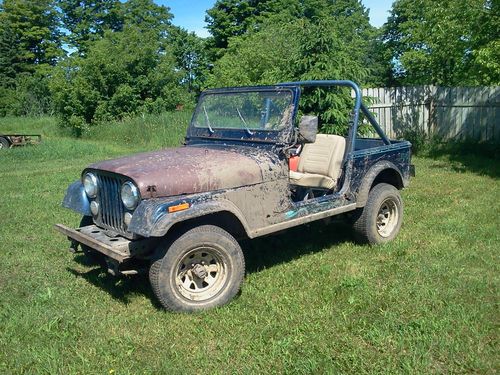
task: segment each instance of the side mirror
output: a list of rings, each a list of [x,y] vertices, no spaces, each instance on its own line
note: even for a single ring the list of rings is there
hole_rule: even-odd
[[[299,124],[299,141],[302,143],[315,143],[316,137],[318,130],[318,116],[305,115],[301,117]]]

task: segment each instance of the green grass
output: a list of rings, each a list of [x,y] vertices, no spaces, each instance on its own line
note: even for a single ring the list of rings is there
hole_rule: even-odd
[[[90,131],[84,138],[95,139],[135,147],[160,148],[179,144],[186,134],[186,127],[190,120],[191,116],[190,112],[185,111],[183,112],[175,112],[165,113],[161,115],[146,115],[120,122],[102,124],[91,128]]]
[[[82,168],[93,161],[180,142],[182,138],[180,118],[174,132],[161,127],[171,118],[166,115],[161,119],[134,120],[135,128],[130,130],[122,123],[119,133],[104,127],[80,140],[59,136],[53,120],[0,119],[0,131],[33,121],[31,126],[45,135],[42,145],[8,150],[0,155],[0,373],[109,373],[201,373],[497,373],[500,361],[498,339],[500,192],[498,159],[469,155],[445,154],[414,158],[418,174],[404,193],[405,219],[401,233],[395,241],[385,246],[371,247],[355,245],[349,227],[339,221],[326,226],[318,223],[293,229],[284,234],[244,243],[248,269],[241,295],[227,307],[192,315],[172,314],[161,309],[153,297],[145,277],[116,279],[67,252],[68,242],[52,229],[54,223],[78,225],[79,216],[59,206],[67,185],[77,179]],[[146,135],[152,129],[160,134]],[[132,141],[142,134],[141,141]]]

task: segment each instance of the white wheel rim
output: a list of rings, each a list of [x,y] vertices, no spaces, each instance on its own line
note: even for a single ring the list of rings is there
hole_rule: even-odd
[[[215,248],[208,246],[202,246],[193,249],[186,253],[177,264],[175,270],[175,284],[180,294],[189,300],[194,301],[205,301],[210,299],[219,293],[223,288],[226,283],[228,271],[220,252]]]
[[[383,201],[377,214],[376,222],[377,230],[380,236],[384,237],[388,237],[392,234],[398,223],[399,217],[399,212],[398,207],[393,198],[388,198]]]

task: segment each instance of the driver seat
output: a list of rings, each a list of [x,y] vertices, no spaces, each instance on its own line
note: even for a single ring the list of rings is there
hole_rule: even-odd
[[[341,172],[341,168],[345,150],[346,142],[345,138],[337,135],[318,134],[314,143],[305,144],[301,153],[297,171],[290,171],[290,184],[305,187],[333,190],[337,185]]]

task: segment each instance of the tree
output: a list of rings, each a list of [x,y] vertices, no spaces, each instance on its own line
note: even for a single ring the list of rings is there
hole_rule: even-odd
[[[71,49],[75,49],[83,56],[92,42],[101,38],[106,30],[118,31],[122,29],[123,25],[123,14],[121,8],[121,4],[119,0],[56,0],[62,12],[62,25],[66,31],[65,40]]]
[[[101,39],[106,31],[122,31],[125,25],[134,25],[144,31],[153,30],[162,33],[162,36],[166,36],[171,23],[172,15],[167,7],[155,4],[152,0],[130,0],[123,2],[119,0],[57,0],[62,12],[62,22],[64,27],[67,31],[66,40],[71,48],[75,48],[80,55],[85,55],[90,45],[95,41]]]
[[[243,35],[257,23],[259,17],[265,10],[269,11],[270,9],[277,10],[271,5],[275,5],[276,0],[217,0],[213,7],[207,11],[205,19],[208,25],[207,27],[213,38],[213,47],[223,49],[227,48],[230,37]]]
[[[171,27],[171,21],[173,17],[168,7],[155,4],[152,0],[128,0],[122,4],[123,20],[126,25],[134,25],[144,31],[155,31],[162,37],[166,37]]]
[[[89,45],[87,57],[73,56],[65,60],[55,72],[51,85],[56,111],[63,125],[71,128],[77,135],[81,135],[86,128],[96,122],[117,119],[143,112],[156,112],[175,109],[178,104],[182,104],[190,100],[186,92],[180,84],[181,75],[176,68],[173,56],[169,51],[165,51],[159,34],[154,31],[145,31],[134,25],[126,25],[121,32],[105,32],[103,38]]]
[[[184,29],[174,26],[170,26],[167,39],[167,43],[172,53],[175,58],[177,67],[183,72],[182,84],[186,86],[189,91],[199,92],[205,83],[208,73],[210,65],[205,41],[192,32],[188,32]]]
[[[5,88],[14,88],[17,74],[22,71],[22,68],[20,59],[22,52],[18,43],[18,38],[11,25],[10,22],[4,22],[0,28],[0,85]]]
[[[282,24],[270,22],[262,27],[261,31],[244,36],[231,38],[225,55],[214,64],[213,70],[207,81],[207,86],[212,87],[247,85],[272,84],[281,81],[293,79],[292,65],[298,55],[299,40],[296,36],[302,29],[300,22],[296,20],[294,23]]]
[[[3,59],[10,58],[13,63],[17,74],[24,72],[33,73],[37,68],[42,69],[50,65],[55,65],[57,58],[61,56],[59,23],[58,14],[53,0],[4,0],[0,5],[0,39],[4,54]],[[11,51],[6,51],[9,44],[11,44]]]
[[[222,57],[215,62],[213,70],[207,82],[208,86],[267,84],[292,80],[325,79],[352,79],[362,84],[372,82],[369,78],[374,60],[368,53],[373,46],[372,41],[376,35],[375,30],[369,23],[368,12],[359,0],[286,0],[250,1],[220,0],[208,12],[209,29],[214,37],[212,43],[216,46],[223,47],[228,44]],[[317,90],[305,90],[300,110],[304,113],[312,112],[320,115],[320,124],[324,132],[344,133],[348,126],[349,109],[352,105],[349,93],[342,90],[315,89]]]
[[[499,2],[487,0],[448,0],[437,2],[430,0],[397,0],[393,5],[390,18],[385,26],[384,40],[387,51],[387,59],[393,64],[393,76],[397,82],[416,84],[461,85],[496,84],[500,82],[498,42],[500,31]]]
[[[50,109],[50,101],[47,96],[47,78],[52,68],[62,54],[59,27],[59,18],[53,0],[5,0],[0,5],[0,116],[8,113],[21,115],[44,113]]]
[[[286,24],[275,22],[272,17],[256,32],[243,36],[231,38],[226,54],[215,64],[212,74],[207,82],[209,86],[221,86],[267,84],[293,80],[332,79],[350,79],[360,82],[366,80],[368,71],[364,66],[364,61],[351,51],[350,46],[345,43],[336,28],[336,19],[330,15],[314,22],[306,19],[297,19]],[[349,93],[339,90],[305,90],[300,109],[302,113],[314,113],[320,115],[322,132],[344,133],[348,127],[349,115],[352,104]]]
[[[307,19],[313,22],[317,22],[326,17],[333,17],[337,23],[337,30],[343,30],[346,41],[360,43],[356,36],[367,36],[374,29],[369,25],[368,12],[359,0],[227,0],[218,0],[211,9],[207,11],[206,21],[212,37],[211,44],[217,49],[226,49],[230,38],[258,31],[262,25],[270,18],[279,23],[284,24],[297,19]]]

